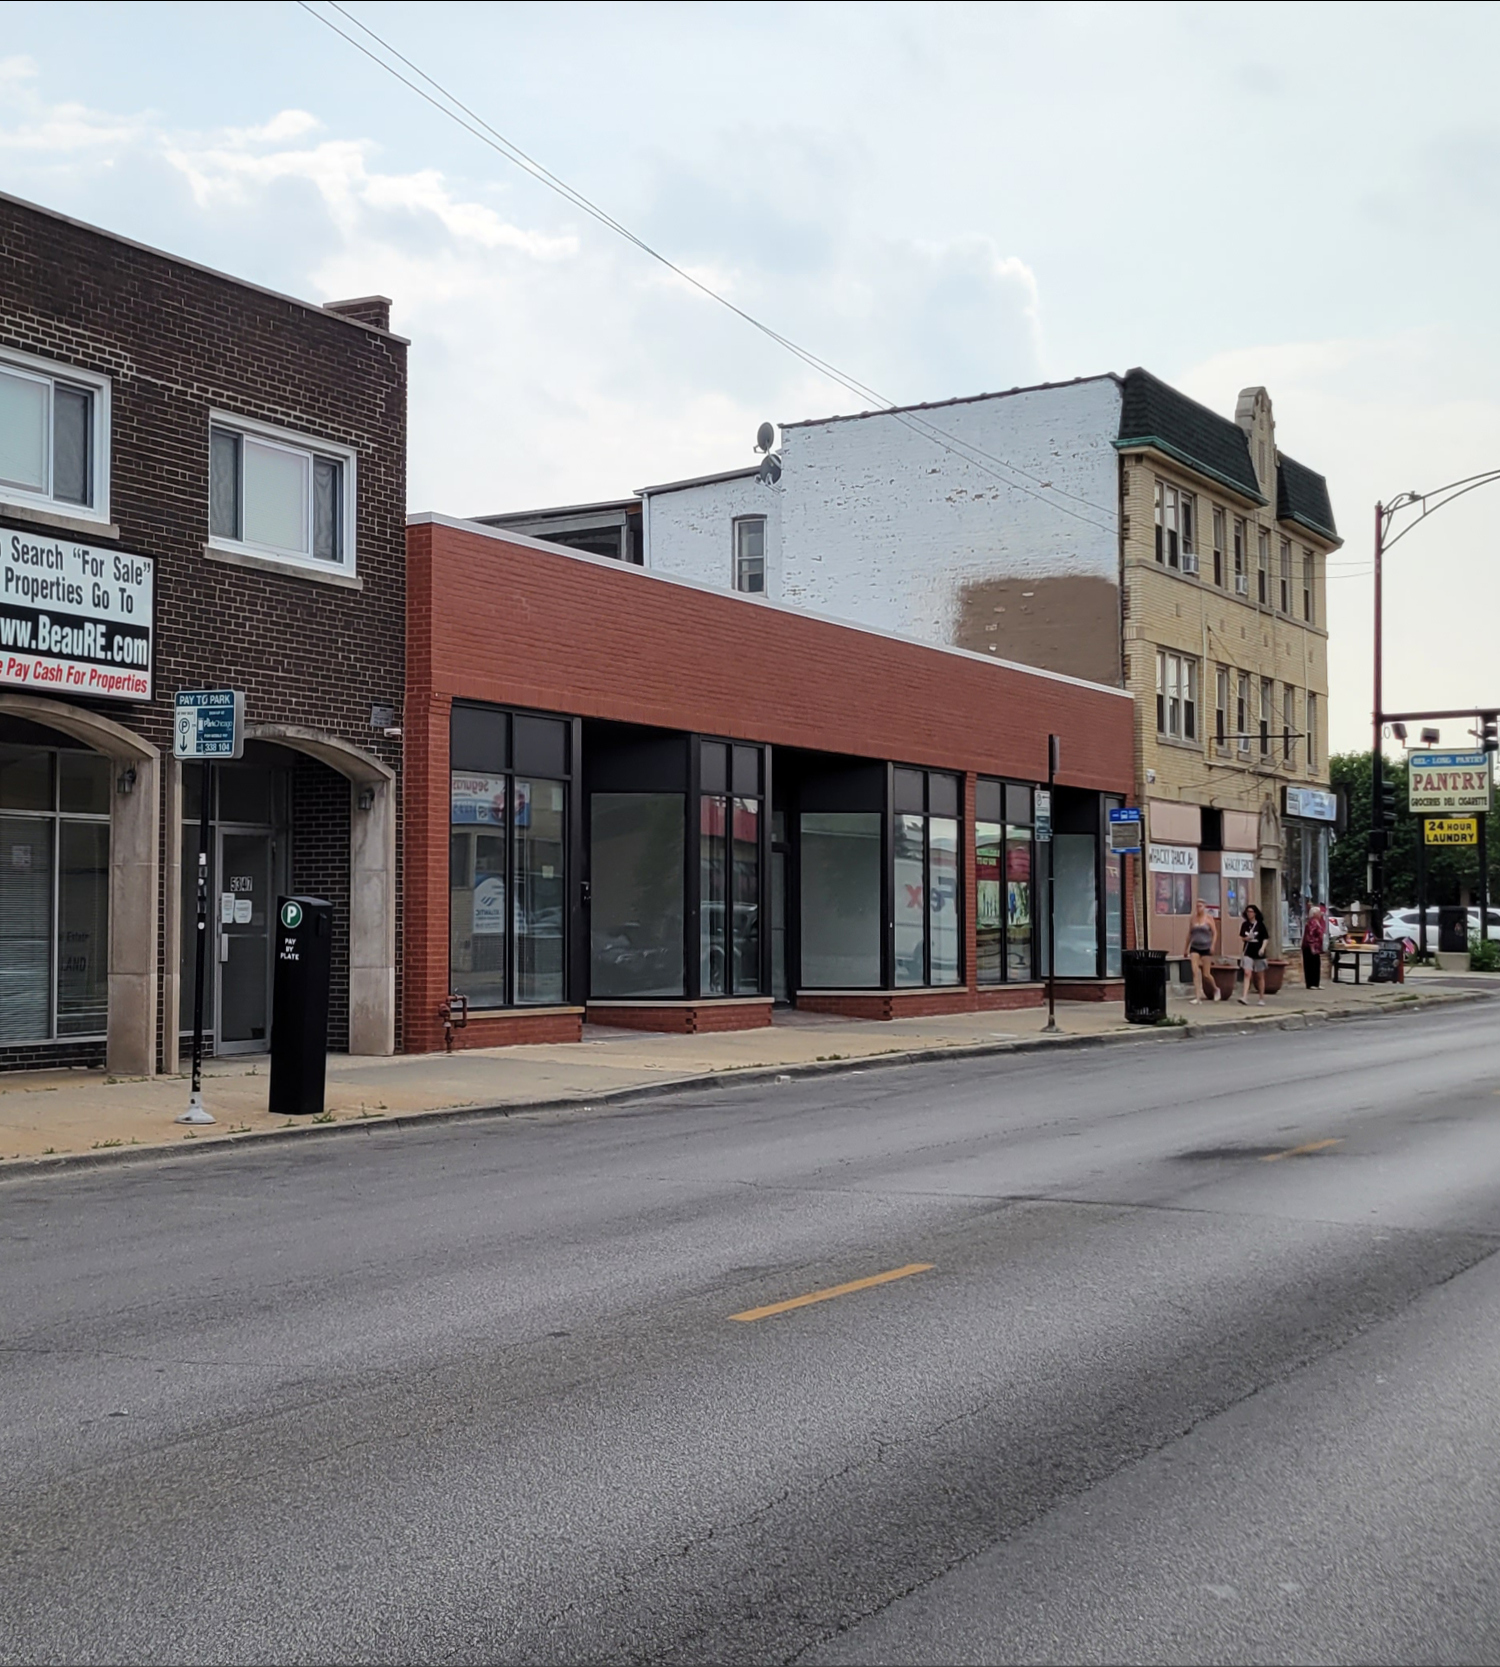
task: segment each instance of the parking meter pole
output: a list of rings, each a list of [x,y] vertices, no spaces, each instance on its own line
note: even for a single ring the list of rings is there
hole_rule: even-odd
[[[1047,988],[1048,1020],[1043,1034],[1060,1032],[1055,1017],[1055,780],[1059,761],[1060,737],[1050,734],[1048,742],[1048,789],[1049,815],[1052,820],[1053,837],[1048,846],[1047,891],[1047,921],[1048,967]]]
[[[197,912],[195,956],[194,1018],[190,1096],[187,1110],[176,1119],[177,1123],[197,1125],[213,1124],[216,1120],[204,1107],[201,1090],[207,945],[209,920],[208,857],[211,827],[211,815],[216,773],[214,765],[207,763],[200,767],[200,815],[197,890]]]
[[[1417,859],[1418,863],[1418,894],[1419,930],[1418,949],[1419,959],[1425,963],[1428,954],[1427,931],[1427,917],[1428,895],[1426,846],[1427,830],[1427,817],[1419,818]]]

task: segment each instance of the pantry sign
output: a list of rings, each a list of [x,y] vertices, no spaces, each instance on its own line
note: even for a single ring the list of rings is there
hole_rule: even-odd
[[[1484,751],[1465,752],[1414,752],[1409,755],[1409,808],[1413,813],[1471,814],[1488,812],[1490,807],[1491,783],[1490,757]]]
[[[122,701],[147,701],[152,697],[153,561],[148,557],[0,527],[0,687]]]

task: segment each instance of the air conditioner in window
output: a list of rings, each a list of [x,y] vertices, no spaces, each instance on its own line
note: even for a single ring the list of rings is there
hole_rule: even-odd
[[[1191,551],[1183,551],[1181,561],[1181,568],[1183,573],[1189,575],[1197,575],[1199,571],[1199,559],[1196,553]]]
[[[1234,586],[1236,594],[1243,596],[1248,596],[1248,575],[1241,573],[1234,575]]]

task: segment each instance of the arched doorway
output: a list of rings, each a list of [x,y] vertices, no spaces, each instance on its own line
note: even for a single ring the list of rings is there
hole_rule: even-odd
[[[254,1051],[269,1046],[270,913],[255,900],[285,890],[328,896],[335,910],[335,958],[329,1044],[356,1054],[390,1055],[395,1045],[395,911],[396,779],[390,767],[348,742],[302,726],[254,722],[245,727],[246,755],[241,768],[223,767],[216,802],[211,805],[212,969],[206,994],[208,1025],[217,1052]],[[167,886],[168,942],[179,946],[166,982],[174,1051],[190,1021],[192,909],[198,830],[197,778],[174,765],[169,793]]]
[[[29,1045],[19,1030],[35,1031],[34,1063],[96,1060],[102,1038],[104,1061],[115,1074],[152,1075],[156,1055],[160,754],[151,744],[109,717],[45,697],[0,692],[0,719],[10,723],[9,751],[26,778],[13,803],[0,808],[13,836],[0,839],[0,857],[8,866],[12,907],[0,925],[0,957],[11,948],[0,977],[13,987],[0,993],[19,1033],[2,1044]]]

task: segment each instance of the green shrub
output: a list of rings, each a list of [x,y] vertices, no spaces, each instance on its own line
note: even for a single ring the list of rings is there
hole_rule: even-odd
[[[1469,940],[1470,971],[1500,971],[1500,939],[1483,939],[1474,934]]]

